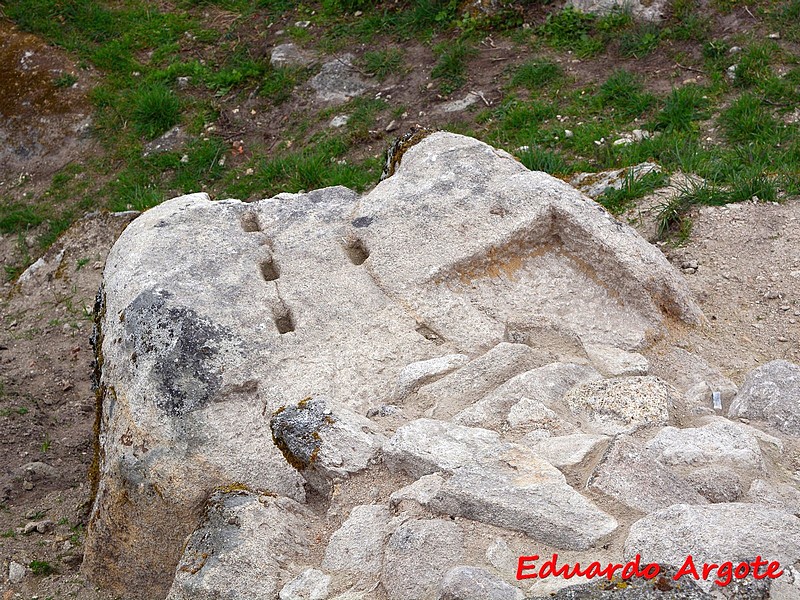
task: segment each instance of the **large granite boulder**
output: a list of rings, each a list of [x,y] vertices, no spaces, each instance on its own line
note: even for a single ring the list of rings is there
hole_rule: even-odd
[[[470,370],[462,379],[474,402],[495,390],[479,379],[485,375],[498,382],[541,365],[538,354],[580,358],[583,343],[629,350],[646,349],[676,319],[693,325],[705,321],[684,281],[657,249],[567,184],[545,174],[531,172],[506,153],[464,136],[435,132],[398,156],[395,172],[362,198],[342,187],[278,196],[249,204],[233,200],[210,201],[205,194],[184,195],[145,212],[128,226],[109,255],[97,304],[98,447],[94,479],[96,491],[87,537],[84,572],[110,591],[126,598],[163,598],[170,588],[187,539],[202,524],[208,499],[217,489],[241,489],[303,503],[322,488],[332,494],[371,466],[371,451],[353,463],[337,449],[379,437],[358,417],[405,394],[410,407],[443,380],[459,381],[459,367]],[[322,460],[313,463],[324,477],[306,485],[310,470],[298,471],[273,441],[292,429],[269,424],[273,413],[309,398],[325,397],[348,413],[321,433]],[[538,466],[551,487],[598,521],[575,547],[585,547],[615,528],[617,522],[567,485],[543,458]],[[487,514],[491,507],[470,504],[476,491],[462,488],[481,475],[470,467],[447,476],[436,510],[454,506],[464,515]],[[503,342],[532,346],[537,356],[519,356],[508,370],[477,368],[477,359]],[[537,482],[511,480],[507,473],[494,472],[484,486],[495,480],[505,494],[521,491],[503,510],[518,516],[526,497],[538,494]],[[450,417],[469,405],[446,407]],[[398,489],[409,482],[387,480]],[[463,564],[441,564],[442,572]]]

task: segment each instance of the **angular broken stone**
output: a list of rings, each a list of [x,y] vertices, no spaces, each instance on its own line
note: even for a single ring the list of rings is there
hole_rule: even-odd
[[[309,65],[311,60],[307,54],[294,43],[286,43],[275,46],[272,51],[270,57],[270,64],[274,67],[303,67]]]
[[[418,392],[418,400],[423,403],[432,406],[433,417],[440,419],[449,419],[519,373],[541,366],[548,361],[542,353],[534,351],[530,346],[524,344],[501,342],[456,371],[434,382],[423,386]]]
[[[234,597],[244,599],[275,598],[282,587],[284,568],[308,554],[310,544],[308,522],[311,512],[289,498],[260,497],[249,493],[214,493],[209,501],[204,522],[188,539],[166,600],[215,600]]]
[[[676,566],[682,565],[688,555],[692,555],[696,564],[740,560],[761,556],[765,559],[787,565],[792,564],[800,558],[800,519],[782,511],[755,504],[737,503],[723,503],[698,506],[678,504],[649,514],[632,525],[624,547],[624,555],[627,560],[640,553],[643,562],[655,562]]]
[[[384,461],[391,469],[403,471],[417,478],[440,471],[450,472],[461,466],[494,459],[502,448],[512,446],[502,442],[496,432],[479,428],[466,427],[432,419],[418,419],[399,428],[383,447]]]
[[[604,376],[613,377],[647,375],[649,370],[649,361],[641,354],[625,351],[611,346],[590,344],[585,346],[586,352],[594,367]]]
[[[668,381],[676,387],[684,396],[687,410],[695,414],[713,414],[712,392],[719,391],[722,403],[727,407],[737,392],[737,386],[727,377],[701,357],[678,347],[673,347],[654,367],[652,374]]]
[[[328,587],[330,583],[331,577],[316,569],[310,568],[305,570],[299,575],[284,586],[279,593],[279,600],[326,600],[328,597]]]
[[[547,405],[556,405],[571,387],[580,382],[600,379],[600,375],[591,367],[570,363],[553,363],[515,376],[484,398],[459,413],[453,418],[454,422],[464,425],[478,427],[497,428],[507,418],[511,427],[521,427],[537,420],[527,415],[527,403],[522,400],[526,398]]]
[[[664,427],[647,445],[648,450],[662,463],[671,466],[696,466],[721,465],[736,469],[751,469],[759,472],[764,468],[764,464],[760,447],[755,437],[735,423],[728,421],[720,420],[701,427],[681,429],[673,427]]]
[[[587,457],[605,445],[610,438],[604,435],[577,433],[568,435],[550,437],[535,441],[523,441],[522,443],[530,447],[533,452],[554,466],[560,469],[574,467],[584,463]]]
[[[434,597],[442,578],[448,570],[461,562],[464,551],[463,535],[457,524],[449,520],[432,519],[430,520],[410,520],[400,525],[393,533],[387,543],[381,580],[390,600],[417,600],[421,598]]]
[[[353,508],[348,518],[338,530],[334,532],[329,541],[322,564],[323,568],[331,572],[349,572],[369,574],[378,574],[381,570],[384,544],[387,534],[385,530],[390,518],[389,510],[384,505],[361,505]]]
[[[795,436],[800,436],[800,366],[784,360],[774,360],[749,372],[740,390],[732,402],[728,413],[730,417],[746,418],[764,421],[784,433]]]
[[[594,199],[599,197],[609,188],[620,190],[625,184],[626,180],[630,176],[637,180],[648,174],[661,172],[661,167],[650,161],[633,166],[594,173],[579,173],[572,176],[569,183],[588,196]],[[588,0],[575,0],[579,2],[585,2]]]
[[[619,436],[612,444],[588,482],[589,488],[603,493],[626,505],[639,511],[647,513],[680,503],[695,504],[705,504],[706,500],[690,486],[657,461],[640,445],[626,436]]]
[[[710,466],[697,469],[682,478],[701,495],[711,503],[734,502],[740,500],[743,494],[741,479],[734,470],[724,466]]]
[[[675,389],[658,377],[644,376],[586,382],[576,385],[565,396],[564,400],[575,415],[586,419],[588,427],[598,433],[609,434],[630,433],[642,427],[666,425],[670,417],[670,413],[676,406],[679,398]]]
[[[501,441],[496,433],[482,429],[465,427],[428,419],[420,419],[400,428],[384,447],[385,462],[392,470],[401,470],[416,477],[431,476],[393,494],[392,501],[396,506],[407,498],[441,514],[460,516],[525,533],[536,539],[561,548],[585,549],[616,529],[618,523],[568,485],[563,473],[525,447]]]
[[[399,374],[394,394],[395,400],[400,400],[426,383],[453,371],[466,364],[469,360],[467,356],[462,354],[452,354],[441,357],[413,363],[405,367]]]
[[[448,571],[441,583],[441,588],[437,600],[524,600],[524,594],[520,589],[513,586],[487,571],[477,567],[459,566]]]
[[[334,104],[341,104],[364,93],[370,86],[363,80],[358,71],[353,65],[355,58],[352,54],[347,53],[323,64],[319,73],[310,79],[309,84],[315,91],[317,100]]]
[[[294,406],[287,406],[275,412],[270,421],[274,441],[286,458],[287,462],[299,470],[310,484],[322,493],[328,494],[333,480],[345,478],[352,474],[366,469],[379,451],[386,439],[374,422],[345,408],[333,406],[326,398],[309,398]]]
[[[774,484],[762,479],[756,479],[751,484],[746,496],[748,502],[761,504],[793,514],[800,514],[800,488],[787,483],[779,484]]]
[[[663,20],[668,9],[668,3],[664,0],[655,0],[651,2],[647,0],[634,0],[626,5],[626,10],[629,10],[633,17],[638,20],[657,23]],[[618,2],[610,0],[570,0],[569,4],[578,10],[585,13],[602,14],[606,14],[618,11],[620,6]]]

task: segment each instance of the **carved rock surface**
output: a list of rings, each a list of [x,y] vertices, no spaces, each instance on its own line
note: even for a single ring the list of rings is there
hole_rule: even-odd
[[[655,247],[568,185],[546,174],[531,172],[506,153],[468,137],[436,132],[406,150],[393,174],[361,198],[342,186],[246,203],[235,200],[210,201],[204,194],[185,195],[146,211],[126,228],[109,255],[97,307],[98,387],[101,400],[95,498],[87,534],[84,573],[121,597],[161,597],[167,593],[186,538],[202,523],[205,502],[215,488],[234,485],[304,502],[306,481],[273,443],[270,416],[282,406],[296,406],[303,398],[323,396],[358,415],[389,403],[402,370],[413,363],[461,353],[474,362],[501,342],[524,343],[560,357],[581,355],[583,344],[603,344],[627,350],[642,349],[666,332],[671,317],[695,324],[705,321],[681,276]],[[509,369],[483,369],[493,382],[549,362],[520,356]],[[480,380],[481,369],[473,368],[465,386],[478,399],[490,391]],[[418,399],[439,383],[419,380]],[[460,368],[443,377],[457,379]]]

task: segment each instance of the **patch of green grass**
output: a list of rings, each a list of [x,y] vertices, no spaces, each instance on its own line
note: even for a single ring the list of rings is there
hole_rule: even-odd
[[[362,58],[362,63],[364,71],[375,77],[380,81],[385,80],[389,75],[401,72],[404,65],[403,51],[397,48],[390,48],[383,50],[366,51]]]
[[[538,59],[534,59],[525,63],[517,68],[511,80],[511,85],[514,86],[524,87],[531,91],[536,91],[562,77],[562,71],[560,67],[551,61]]]
[[[475,53],[475,49],[463,39],[449,42],[441,42],[434,47],[434,53],[439,57],[431,72],[431,77],[440,80],[439,88],[443,94],[448,95],[462,87],[467,82],[467,59]]]
[[[697,7],[697,0],[675,0],[672,4],[672,17],[669,28],[664,32],[664,36],[674,40],[699,42],[703,42],[707,39],[711,29],[711,24],[710,19]]]
[[[16,533],[14,529],[8,529],[0,534],[0,537],[7,538],[14,538],[16,537]]]
[[[705,94],[705,90],[694,85],[687,85],[673,89],[669,96],[665,99],[664,106],[655,118],[654,123],[654,128],[665,132],[682,131],[690,131],[696,128],[695,122],[708,116],[705,110],[709,105],[709,99]]]
[[[785,3],[781,9],[772,13],[772,20],[780,29],[781,34],[784,39],[795,42],[800,41],[800,0],[791,0]]]
[[[640,24],[626,31],[620,36],[619,45],[620,54],[625,57],[642,58],[652,53],[658,46],[660,42],[661,32],[661,28],[653,24]]]
[[[492,142],[511,147],[522,145],[535,145],[537,141],[541,141],[543,136],[541,126],[544,121],[555,116],[556,112],[555,107],[551,104],[539,101],[524,102],[510,97],[494,110],[488,112],[482,120],[486,122],[492,121],[489,137]]]
[[[627,171],[622,187],[618,189],[609,186],[597,200],[597,201],[614,215],[620,214],[635,204],[636,199],[640,198],[665,185],[669,178],[663,173],[651,172],[638,176],[632,168]]]
[[[367,141],[371,138],[370,130],[375,127],[376,118],[379,113],[388,107],[387,102],[381,99],[358,98],[350,102],[347,108],[350,113],[350,117],[345,127],[348,145],[351,145]]]
[[[655,104],[655,97],[651,94],[646,92],[642,83],[635,75],[625,70],[618,70],[613,73],[600,87],[594,101],[600,108],[613,110],[619,116],[625,119],[636,117],[648,110]]]
[[[133,109],[131,114],[134,128],[137,133],[148,139],[153,139],[166,132],[180,121],[181,107],[180,101],[174,92],[165,86],[157,83],[134,92],[131,101]]]
[[[264,76],[259,91],[260,95],[267,97],[274,105],[279,105],[284,103],[290,99],[294,89],[308,74],[308,70],[286,67],[281,67],[277,68],[270,68]]]
[[[56,572],[55,567],[46,561],[42,561],[34,560],[29,563],[28,567],[30,568],[34,575],[39,576],[46,576]]]
[[[294,152],[287,152],[261,159],[255,163],[255,173],[230,182],[226,190],[227,196],[245,199],[257,194],[261,197],[268,197],[281,192],[295,193],[301,191],[336,185],[343,185],[361,192],[369,184],[377,182],[382,165],[378,159],[371,158],[360,162],[351,163],[344,158],[348,148],[346,141],[337,137],[317,140]]]
[[[578,51],[586,46],[589,41],[595,19],[594,15],[583,13],[568,5],[558,13],[549,13],[541,30],[549,44],[558,49]]]
[[[548,173],[552,175],[565,175],[574,171],[571,166],[563,156],[556,152],[535,146],[532,146],[518,154],[520,160],[524,166],[533,171],[540,171]]]
[[[780,125],[765,108],[760,98],[750,93],[745,93],[732,103],[730,107],[722,112],[719,117],[719,123],[723,130],[727,141],[732,144],[744,144],[751,143],[772,145],[778,143],[781,137]]]
[[[73,86],[78,81],[78,77],[70,73],[63,73],[54,79],[53,82],[54,86],[60,88],[68,88]]]
[[[0,200],[0,233],[18,233],[39,225],[45,220],[41,207],[16,202],[9,199]]]
[[[704,44],[702,52],[707,69],[711,71],[722,72],[731,64],[730,53],[730,46],[727,41],[720,39],[715,39]]]
[[[758,85],[775,76],[770,65],[777,51],[777,46],[773,43],[761,43],[751,45],[742,52],[735,70],[734,85],[743,88],[750,88]]]

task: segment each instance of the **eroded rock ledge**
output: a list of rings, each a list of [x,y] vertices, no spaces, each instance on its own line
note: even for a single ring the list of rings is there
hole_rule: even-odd
[[[765,407],[771,377],[796,367],[787,363],[762,370],[735,399],[735,385],[688,352],[680,358],[699,376],[651,377],[650,346],[674,328],[705,322],[684,281],[658,250],[570,186],[543,173],[530,172],[507,154],[468,137],[437,132],[406,151],[396,172],[364,197],[339,187],[254,202],[211,201],[202,193],[176,198],[144,213],[127,228],[109,255],[104,280],[99,356],[102,360],[99,483],[88,533],[84,570],[95,582],[129,599],[467,599],[479,587],[490,599],[531,597],[555,591],[559,581],[515,581],[516,556],[560,552],[567,561],[616,561],[640,552],[652,561],[672,566],[690,542],[668,542],[672,520],[696,537],[706,557],[719,561],[731,535],[745,538],[732,559],[774,555],[788,564],[800,559],[800,492],[782,453],[790,427],[768,429],[800,407],[795,379],[781,386],[780,407]],[[699,385],[718,391],[721,380],[737,414],[755,419],[749,426],[714,415]]]

